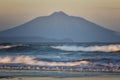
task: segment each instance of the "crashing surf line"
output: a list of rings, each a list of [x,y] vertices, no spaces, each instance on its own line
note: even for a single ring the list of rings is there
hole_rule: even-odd
[[[51,46],[51,48],[52,48],[65,51],[76,51],[89,52],[119,52],[120,50],[120,45],[118,44],[114,45],[109,45],[97,46],[99,45],[91,46],[86,46],[88,47],[80,46],[69,46],[65,45],[59,46]]]

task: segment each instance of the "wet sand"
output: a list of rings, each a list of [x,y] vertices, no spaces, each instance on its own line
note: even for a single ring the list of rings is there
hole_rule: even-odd
[[[0,80],[119,80],[120,78],[120,76],[115,77],[107,76],[105,77],[78,77],[74,78],[76,77],[70,78],[59,78],[45,77],[23,77],[9,78],[1,78]]]

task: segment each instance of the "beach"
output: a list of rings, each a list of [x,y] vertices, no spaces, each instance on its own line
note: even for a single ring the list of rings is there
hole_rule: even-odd
[[[0,76],[0,80],[119,80],[120,78],[119,73],[113,73],[97,72],[69,72],[53,71],[36,71],[32,70],[34,71],[30,70],[32,71],[23,70],[21,71],[15,70],[7,71],[9,70],[4,70],[2,71],[1,69]]]
[[[66,78],[59,78],[45,77],[22,77],[8,78],[4,78],[0,79],[1,80],[119,80],[120,78],[120,76],[114,77],[108,76],[104,76],[106,77],[80,77]]]

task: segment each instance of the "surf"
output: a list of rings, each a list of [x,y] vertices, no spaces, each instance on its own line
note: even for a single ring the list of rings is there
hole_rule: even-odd
[[[120,52],[120,44],[111,44],[109,45],[104,45],[100,46],[98,45],[90,46],[84,47],[86,46],[75,46],[67,45],[55,46],[51,46],[51,48],[64,51],[76,51],[89,52]]]

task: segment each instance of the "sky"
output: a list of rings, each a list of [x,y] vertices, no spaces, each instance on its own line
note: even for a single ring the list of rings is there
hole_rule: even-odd
[[[37,17],[42,16],[46,16],[52,14],[54,12],[59,11],[63,11],[68,14],[70,15],[82,17],[88,20],[100,25],[104,27],[115,31],[120,32],[120,0],[0,0],[0,31],[14,27],[15,27],[22,24],[27,22]]]

